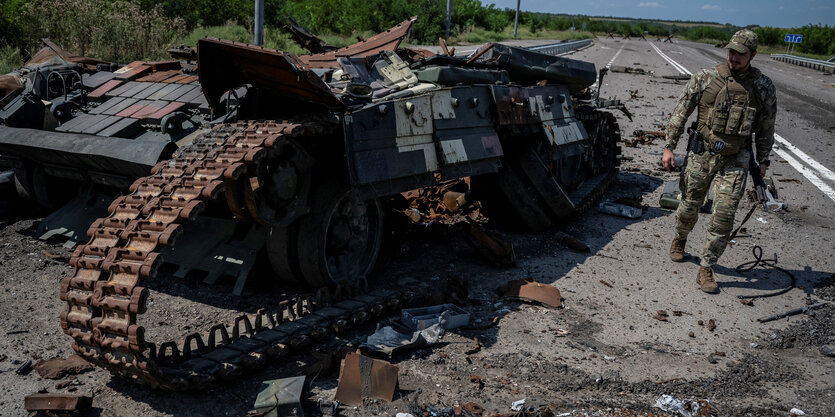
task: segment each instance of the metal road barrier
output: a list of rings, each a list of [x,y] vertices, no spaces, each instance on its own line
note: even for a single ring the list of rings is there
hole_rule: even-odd
[[[534,51],[551,55],[555,55],[562,54],[576,50],[589,45],[593,42],[590,38],[582,40],[552,44],[543,45],[527,48],[528,49]]]
[[[796,56],[784,54],[772,54],[771,58],[779,61],[807,67],[819,70],[829,74],[835,73],[835,63]]]

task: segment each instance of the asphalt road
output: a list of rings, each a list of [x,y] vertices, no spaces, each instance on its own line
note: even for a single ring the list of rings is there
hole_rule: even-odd
[[[659,415],[654,403],[665,393],[682,400],[708,399],[721,416],[787,415],[793,406],[811,415],[829,415],[835,407],[835,369],[832,359],[817,352],[822,343],[835,344],[835,322],[806,326],[815,320],[803,316],[761,324],[756,319],[821,300],[815,285],[830,279],[827,290],[832,294],[835,200],[826,190],[835,188],[834,167],[835,77],[758,56],[753,63],[774,80],[778,93],[777,131],[781,138],[770,173],[790,210],[776,213],[755,211],[744,232],[723,255],[716,270],[721,294],[707,295],[698,290],[694,278],[708,214],[702,214],[687,246],[688,262],[673,264],[667,254],[673,227],[673,212],[658,207],[662,184],[678,177],[658,168],[663,142],[626,147],[634,129],[663,130],[684,83],[663,76],[693,72],[721,61],[725,50],[687,42],[666,43],[604,38],[568,57],[592,61],[598,66],[637,66],[654,74],[608,73],[600,96],[624,101],[633,119],[615,110],[624,140],[621,173],[604,198],[632,197],[647,206],[641,219],[625,219],[592,211],[569,219],[557,228],[582,239],[592,251],[579,254],[561,246],[550,230],[534,236],[503,225],[489,224],[488,228],[515,246],[517,266],[497,270],[478,257],[466,243],[441,227],[420,229],[396,237],[370,279],[371,283],[407,278],[429,281],[443,275],[465,278],[471,288],[463,304],[475,324],[498,320],[497,326],[448,332],[441,345],[400,354],[390,359],[400,370],[397,401],[341,408],[341,416],[393,415],[406,410],[411,400],[440,409],[473,401],[496,413],[510,413],[510,404],[524,398],[527,406],[551,405],[560,416]],[[293,376],[309,357],[294,358],[206,392],[181,394],[153,391],[115,377],[100,369],[58,382],[41,378],[34,372],[18,376],[15,371],[24,360],[69,356],[70,339],[61,332],[57,318],[66,305],[58,299],[58,283],[73,270],[67,263],[71,250],[35,238],[38,217],[24,210],[3,211],[15,202],[0,193],[0,345],[0,415],[25,415],[22,397],[40,390],[94,395],[92,415],[110,416],[243,415],[253,404],[262,380]],[[148,322],[181,335],[195,330],[187,326],[213,321],[222,312],[208,301],[220,299],[231,305],[229,314],[250,309],[274,289],[269,275],[253,277],[241,297],[230,296],[231,281],[209,286],[163,273],[155,280]],[[495,291],[502,283],[525,277],[560,289],[566,308],[554,310],[502,299]],[[734,266],[752,260],[751,251],[756,244],[794,275],[797,284],[782,296],[756,299],[752,306],[738,303],[739,295],[760,295],[789,286],[788,278],[773,270],[758,269],[746,275],[735,271]],[[339,374],[336,368],[310,378],[311,393],[304,398],[306,415],[316,398],[333,399]],[[755,203],[745,200],[739,209],[746,211]],[[479,352],[466,353],[478,339]],[[210,293],[213,298],[194,297],[197,292]],[[655,320],[660,309],[670,314]],[[783,336],[793,328],[796,339]]]

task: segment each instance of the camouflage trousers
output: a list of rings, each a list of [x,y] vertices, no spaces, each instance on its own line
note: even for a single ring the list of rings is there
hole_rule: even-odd
[[[734,222],[735,213],[744,192],[748,168],[749,152],[744,149],[734,155],[712,155],[706,152],[700,155],[689,152],[685,171],[682,176],[681,191],[681,202],[676,211],[675,239],[685,240],[697,221],[699,210],[712,183],[714,187],[714,199],[713,212],[706,232],[704,245],[701,257],[701,266],[708,267],[715,265],[726,247]]]

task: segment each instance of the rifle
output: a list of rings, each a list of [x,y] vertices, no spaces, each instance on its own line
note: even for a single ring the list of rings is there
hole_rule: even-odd
[[[755,192],[759,202],[762,206],[764,210],[778,210],[786,208],[786,204],[775,200],[763,178],[760,175],[760,168],[754,156],[752,140],[750,138],[747,143],[747,149],[749,153],[749,172],[753,180]],[[732,233],[729,238],[729,241],[734,239],[742,227],[752,215],[757,205],[753,205],[742,221]]]
[[[749,155],[749,172],[752,178],[756,195],[764,210],[778,210],[786,208],[786,204],[775,200],[763,178],[760,175],[760,167],[757,163],[754,157],[752,141],[750,139],[747,143]]]

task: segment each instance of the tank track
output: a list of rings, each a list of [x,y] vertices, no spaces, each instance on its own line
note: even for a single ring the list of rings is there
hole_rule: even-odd
[[[598,110],[591,110],[584,113],[577,112],[577,119],[583,122],[598,122],[610,128],[601,132],[589,132],[591,143],[598,143],[601,139],[603,144],[612,141],[610,152],[615,152],[612,156],[614,159],[612,168],[596,183],[584,185],[583,188],[592,186],[593,190],[577,190],[585,196],[576,207],[576,214],[583,214],[596,205],[617,177],[619,172],[621,149],[617,144],[620,139],[620,128],[616,118],[612,113]],[[596,136],[600,133],[601,138]]]
[[[173,245],[183,229],[181,224],[195,219],[209,201],[221,198],[225,187],[250,178],[248,173],[282,141],[320,134],[327,124],[308,121],[303,123],[249,122],[219,125],[178,152],[173,159],[158,163],[147,177],[137,180],[130,188],[130,194],[116,199],[108,208],[110,215],[95,222],[88,230],[89,242],[75,249],[70,261],[75,273],[61,281],[60,298],[68,304],[60,316],[62,330],[74,339],[72,348],[87,360],[138,383],[169,390],[203,390],[219,380],[233,379],[248,369],[260,369],[271,359],[278,359],[312,345],[329,335],[341,334],[371,318],[406,306],[419,305],[438,290],[418,284],[406,289],[367,292],[367,288],[341,288],[331,294],[325,288],[312,296],[298,296],[271,308],[260,308],[255,315],[240,315],[231,325],[219,323],[212,326],[207,334],[191,333],[178,343],[173,341],[158,344],[145,340],[145,329],[137,320],[146,312],[149,289],[144,286],[156,273],[162,262],[161,249]]]

